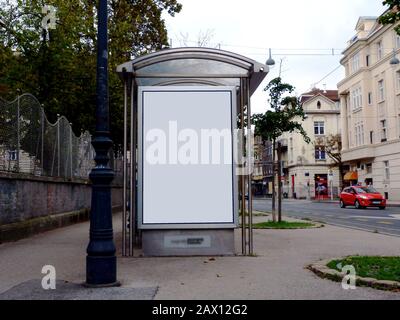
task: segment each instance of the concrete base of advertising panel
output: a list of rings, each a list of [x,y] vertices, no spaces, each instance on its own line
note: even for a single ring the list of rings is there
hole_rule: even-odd
[[[211,230],[142,230],[142,246],[144,256],[222,256],[235,255],[235,248],[234,229],[225,229]]]

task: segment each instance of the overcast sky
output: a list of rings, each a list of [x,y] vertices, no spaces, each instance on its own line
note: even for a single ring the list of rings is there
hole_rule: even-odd
[[[214,33],[209,45],[216,47],[219,43],[222,49],[238,53],[264,63],[268,57],[268,48],[272,48],[273,57],[277,63],[252,99],[254,112],[261,112],[266,109],[266,94],[262,89],[270,80],[279,75],[279,63],[282,58],[282,76],[283,80],[295,86],[298,95],[305,92],[329,73],[340,65],[341,52],[346,46],[347,41],[355,34],[354,28],[360,16],[377,16],[383,13],[384,9],[381,0],[265,0],[180,0],[183,6],[182,11],[174,17],[169,17],[165,15],[169,36],[172,40],[173,47],[181,46],[182,34],[187,34],[189,40],[196,41],[200,32],[204,33],[209,29]],[[327,84],[327,89],[336,89],[336,85],[343,77],[344,71],[342,66],[330,76],[316,86],[323,89],[323,84]],[[306,53],[327,54],[323,55],[303,55]],[[334,48],[335,56],[331,55]]]

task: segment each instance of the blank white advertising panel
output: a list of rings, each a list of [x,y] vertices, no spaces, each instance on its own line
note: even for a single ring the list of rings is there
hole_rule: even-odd
[[[234,161],[233,136],[236,118],[236,89],[231,87],[188,86],[181,87],[139,87],[138,98],[138,118],[139,122],[138,151],[139,172],[138,177],[138,201],[139,227],[143,229],[191,228],[231,228],[235,226],[236,220],[235,198],[236,184]]]

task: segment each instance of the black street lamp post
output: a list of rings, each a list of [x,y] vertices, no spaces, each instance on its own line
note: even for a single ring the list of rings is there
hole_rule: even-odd
[[[86,272],[86,285],[91,286],[113,286],[118,284],[116,277],[117,269],[116,265],[115,246],[113,238],[111,192],[111,183],[114,177],[114,173],[109,164],[109,158],[108,153],[113,144],[110,138],[108,92],[108,62],[107,7],[107,0],[100,0],[98,10],[98,37],[97,60],[97,87],[96,110],[96,130],[95,137],[92,142],[96,155],[95,159],[96,165],[89,175],[92,185],[92,194],[90,224],[90,241],[87,249]]]

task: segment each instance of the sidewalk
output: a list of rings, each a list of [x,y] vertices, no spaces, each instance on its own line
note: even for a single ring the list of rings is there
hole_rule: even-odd
[[[118,258],[118,277],[122,284],[121,290],[111,289],[98,289],[89,291],[76,285],[83,282],[85,278],[85,251],[88,240],[88,222],[52,231],[13,243],[0,244],[0,295],[13,287],[19,285],[11,292],[23,292],[31,298],[41,297],[40,280],[31,281],[42,277],[41,270],[44,265],[52,264],[56,267],[58,281],[62,284],[54,298],[77,299],[166,299],[170,300],[189,299],[329,299],[400,299],[400,293],[385,292],[367,288],[359,288],[349,291],[343,290],[340,284],[319,278],[304,268],[309,264],[326,258],[358,254],[363,255],[400,255],[400,238],[330,226],[318,229],[298,230],[254,230],[255,253],[258,257],[216,257],[214,262],[206,257],[164,258]],[[120,243],[121,233],[121,222],[119,214],[115,219],[116,238]],[[240,229],[236,234],[236,248],[241,249]],[[65,289],[65,280],[71,283],[71,288]],[[69,292],[63,295],[63,289]]]

